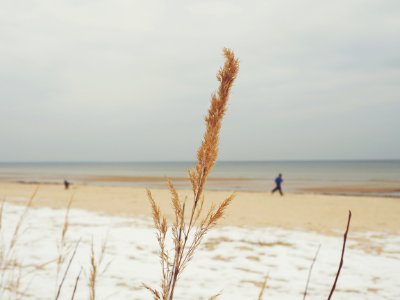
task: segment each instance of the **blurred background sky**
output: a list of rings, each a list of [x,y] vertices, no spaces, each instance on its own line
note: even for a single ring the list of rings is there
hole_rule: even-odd
[[[332,1],[310,0],[203,1],[71,0],[49,0],[25,1],[0,1],[0,161],[177,161],[194,160],[204,129],[203,117],[207,110],[211,93],[217,88],[216,72],[223,63],[222,47],[232,48],[240,60],[240,72],[231,96],[228,112],[222,128],[220,160],[309,160],[332,159],[400,159],[400,0],[346,0]]]

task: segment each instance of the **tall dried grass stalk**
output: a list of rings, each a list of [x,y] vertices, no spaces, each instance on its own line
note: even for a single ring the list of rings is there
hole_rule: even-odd
[[[258,299],[258,300],[262,300],[264,293],[267,287],[267,283],[269,276],[270,275],[266,275],[266,276],[263,282],[262,283],[259,294]]]
[[[14,232],[11,240],[9,249],[7,250],[10,252],[12,252],[16,244],[19,237],[21,227],[29,211],[32,206],[33,201],[39,189],[39,187],[38,185],[34,191],[34,192],[28,200],[27,202],[24,210],[20,217],[18,222],[14,230]]]
[[[348,233],[352,214],[350,210],[349,211],[348,220],[346,230],[344,234],[342,250],[340,264],[339,262],[339,267],[332,287],[329,295],[327,299],[330,300],[334,292],[336,287],[337,281],[339,277],[342,266],[343,266],[345,249],[347,238]]]
[[[154,224],[157,232],[157,238],[160,249],[161,272],[162,276],[161,285],[159,290],[144,285],[153,295],[155,299],[172,300],[179,277],[191,259],[206,233],[221,219],[234,197],[233,193],[217,206],[212,205],[205,214],[203,214],[204,202],[203,192],[206,181],[217,160],[218,155],[219,135],[223,118],[226,111],[230,91],[238,73],[239,67],[238,61],[231,50],[225,48],[223,52],[225,57],[225,65],[217,72],[217,78],[219,85],[217,92],[212,95],[210,108],[205,118],[206,128],[201,145],[197,153],[197,163],[194,169],[189,171],[189,178],[192,188],[193,200],[189,209],[185,201],[182,202],[172,182],[168,180],[168,185],[171,196],[172,206],[175,215],[175,219],[171,227],[174,248],[171,256],[166,248],[166,239],[168,228],[167,220],[161,213],[160,209],[149,190],[147,194],[151,205]]]
[[[92,240],[91,248],[90,267],[91,265],[89,280],[89,284],[90,300],[94,300],[96,295],[95,291],[97,275],[97,263],[95,257],[93,242]]]
[[[303,295],[303,300],[305,300],[307,295],[308,288],[310,280],[313,267],[316,261],[317,257],[318,256],[321,245],[319,245],[316,252],[309,269],[308,275],[305,288]]]
[[[67,256],[68,256],[71,249],[68,244],[66,238],[67,233],[69,228],[69,219],[70,207],[71,207],[74,196],[75,195],[72,195],[67,205],[63,224],[60,236],[60,238],[57,245],[58,252],[56,271],[56,287],[55,292],[56,290],[56,295],[59,288],[59,277],[62,266],[64,263]]]
[[[57,291],[55,298],[55,300],[59,299],[63,285],[67,276],[71,265],[74,259],[78,248],[80,243],[80,241],[79,239],[75,246],[74,250],[69,260],[66,268],[64,272],[63,276],[59,285]]]

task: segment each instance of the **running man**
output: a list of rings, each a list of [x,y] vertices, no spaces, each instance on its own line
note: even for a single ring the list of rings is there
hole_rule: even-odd
[[[275,178],[275,182],[276,186],[271,192],[272,194],[277,191],[279,191],[280,195],[283,196],[282,188],[281,186],[283,181],[282,174],[279,174],[278,177]]]

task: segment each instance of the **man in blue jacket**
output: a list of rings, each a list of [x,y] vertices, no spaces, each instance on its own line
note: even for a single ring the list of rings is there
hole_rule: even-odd
[[[282,188],[281,186],[283,181],[282,174],[279,174],[278,177],[275,178],[275,182],[276,186],[271,192],[272,194],[277,191],[279,191],[280,195],[283,196]]]

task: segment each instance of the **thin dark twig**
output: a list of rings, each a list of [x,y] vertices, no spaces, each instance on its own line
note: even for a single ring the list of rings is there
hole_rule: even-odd
[[[347,236],[349,229],[351,218],[352,215],[350,209],[348,219],[346,231],[345,230],[344,237],[342,251],[341,258],[338,270],[336,276],[336,277],[329,295],[327,300],[330,300],[335,290],[337,281],[343,264],[343,260],[344,256],[346,242],[347,240]]]
[[[322,244],[320,244],[312,261],[309,271],[307,280],[305,289],[304,293],[303,300],[307,299],[306,298],[308,287],[310,280],[313,267],[318,255],[321,245]]]
[[[74,258],[78,247],[80,242],[80,239],[76,244],[74,251],[69,261],[66,269],[62,279],[59,286],[55,300],[57,300],[58,299],[60,295],[61,289],[65,280],[70,267]]]
[[[71,299],[72,300],[74,300],[75,295],[77,288],[80,277],[82,271],[82,267],[76,279],[73,292]]]

